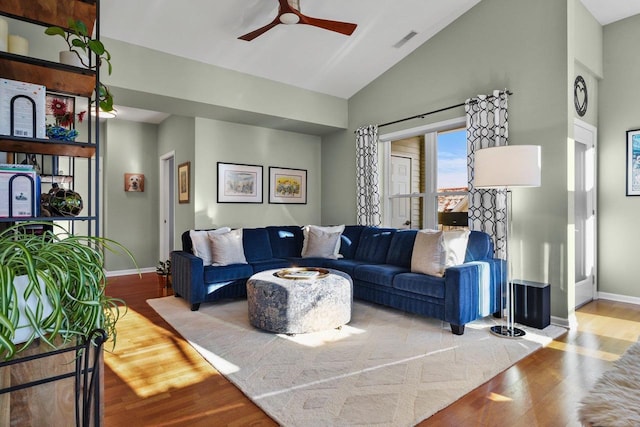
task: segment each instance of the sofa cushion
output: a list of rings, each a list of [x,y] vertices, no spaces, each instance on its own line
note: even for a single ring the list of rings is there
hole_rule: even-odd
[[[268,226],[267,229],[272,250],[273,257],[279,258],[300,257],[303,243],[303,233],[301,227],[297,226]]]
[[[393,282],[393,288],[431,297],[438,298],[445,298],[445,278],[416,273],[408,273],[402,273],[395,276]]]
[[[212,233],[208,235],[211,245],[211,257],[213,266],[224,266],[234,264],[247,264],[243,248],[243,229],[237,229],[224,233]]]
[[[390,244],[386,259],[386,263],[403,267],[407,269],[411,269],[411,261],[412,253],[417,232],[417,230],[400,230],[394,234]]]
[[[361,265],[367,264],[367,262],[353,259],[343,259],[345,258],[336,260],[330,259],[325,259],[323,263],[325,268],[329,268],[338,270],[346,273],[353,277],[355,268]]]
[[[397,229],[387,228],[367,227],[362,231],[356,252],[355,259],[372,264],[384,264],[392,238]]]
[[[230,232],[232,228],[226,227],[222,227],[214,230],[189,230],[190,245],[193,255],[197,256],[203,260],[203,265],[207,266],[212,264],[211,243],[209,239],[209,234],[220,234]]]
[[[366,227],[359,225],[347,225],[344,230],[341,236],[341,240],[340,249],[339,253],[345,258],[350,259],[354,259],[360,237],[362,232]]]
[[[494,254],[494,247],[490,236],[486,233],[478,231],[471,231],[469,235],[465,257],[465,262],[484,260],[493,258]]]
[[[411,259],[411,272],[435,276],[442,277],[444,273],[446,252],[445,249],[443,235],[442,231],[430,230],[420,230],[417,234],[415,239],[413,251]]]
[[[251,265],[247,264],[232,264],[234,265],[220,266],[210,266],[204,267],[203,275],[204,283],[215,283],[226,282],[239,279],[245,279],[250,277],[253,273],[253,269]]]
[[[470,230],[450,230],[443,233],[445,249],[446,249],[446,254],[445,267],[449,267],[459,265],[464,263]]]
[[[243,242],[244,252],[247,262],[252,263],[258,261],[271,259],[274,257],[272,251],[268,231],[264,228],[245,228],[243,231]]]
[[[301,256],[304,258],[314,257],[319,258],[329,258],[336,259],[338,258],[341,240],[340,239],[345,226],[319,227],[321,226],[308,225],[303,228],[304,241]]]
[[[408,272],[409,268],[386,264],[379,264],[375,265],[362,265],[355,267],[352,277],[357,280],[384,286],[392,287],[394,277],[398,274]]]
[[[285,259],[273,258],[273,259],[257,261],[251,262],[251,266],[253,267],[253,273],[257,273],[263,271],[273,269],[279,269],[288,267],[291,265],[290,261]]]

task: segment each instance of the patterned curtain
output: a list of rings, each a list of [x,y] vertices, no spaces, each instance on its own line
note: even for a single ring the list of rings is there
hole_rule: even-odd
[[[356,129],[356,174],[357,197],[357,224],[362,225],[377,226],[381,224],[380,205],[380,198],[378,186],[378,125],[370,125]]]
[[[469,228],[473,230],[484,231],[492,237],[494,244],[496,257],[506,259],[507,235],[507,190],[483,189],[475,189],[473,185],[474,177],[474,165],[475,151],[484,148],[508,145],[508,114],[507,110],[508,98],[506,91],[494,91],[492,95],[482,95],[466,101],[465,107],[467,122],[467,136],[469,195]]]

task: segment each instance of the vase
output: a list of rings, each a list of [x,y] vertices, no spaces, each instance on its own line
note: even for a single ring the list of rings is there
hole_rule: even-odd
[[[74,51],[65,50],[59,52],[59,62],[63,64],[69,65],[82,68],[88,68],[82,63],[83,59],[87,63],[85,56],[82,56],[82,61],[80,58]]]
[[[74,141],[78,134],[78,131],[74,129],[68,129],[64,127],[55,125],[51,125],[46,127],[46,134],[49,139],[63,141]]]
[[[45,319],[53,312],[53,308],[46,294],[45,283],[39,276],[38,279],[41,296],[37,296],[33,291],[26,300],[24,297],[25,290],[30,281],[28,275],[15,276],[13,283],[17,296],[17,305],[19,314],[19,318],[15,334],[12,340],[13,344],[19,344],[27,341],[35,329],[30,324],[25,314],[25,307],[29,306],[32,311],[35,312],[39,300],[42,304],[42,318]]]

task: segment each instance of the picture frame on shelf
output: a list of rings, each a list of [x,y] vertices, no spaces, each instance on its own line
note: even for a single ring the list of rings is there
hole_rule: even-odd
[[[630,130],[626,132],[627,138],[626,146],[627,150],[626,157],[626,196],[640,196],[640,129],[636,129],[634,130]]]
[[[144,182],[145,178],[143,173],[124,173],[124,192],[144,192]]]
[[[78,134],[77,130],[75,130],[76,118],[76,110],[75,97],[51,92],[47,92],[45,98],[45,118],[46,134],[49,139],[65,141],[74,141]]]
[[[263,166],[257,165],[217,162],[217,203],[263,203]]]
[[[307,204],[307,170],[291,168],[269,167],[269,203],[274,204]]]
[[[189,203],[190,201],[190,162],[185,162],[178,165],[178,201],[180,204]]]

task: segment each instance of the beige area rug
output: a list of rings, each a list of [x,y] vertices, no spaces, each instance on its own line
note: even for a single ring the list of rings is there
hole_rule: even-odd
[[[600,426],[635,427],[640,425],[640,343],[635,343],[614,363],[612,368],[604,373],[597,381],[592,390],[582,399],[579,409],[579,420],[586,426]]]
[[[260,331],[249,324],[246,300],[201,305],[199,312],[192,312],[182,298],[166,297],[147,301],[166,320],[206,359],[276,421],[285,426],[410,426],[429,417],[563,333],[565,329],[551,325],[543,331],[529,329],[525,339],[515,340],[493,336],[488,329],[496,320],[490,317],[467,325],[464,336],[452,335],[448,323],[358,301],[354,303],[352,321],[339,330],[289,336]]]

